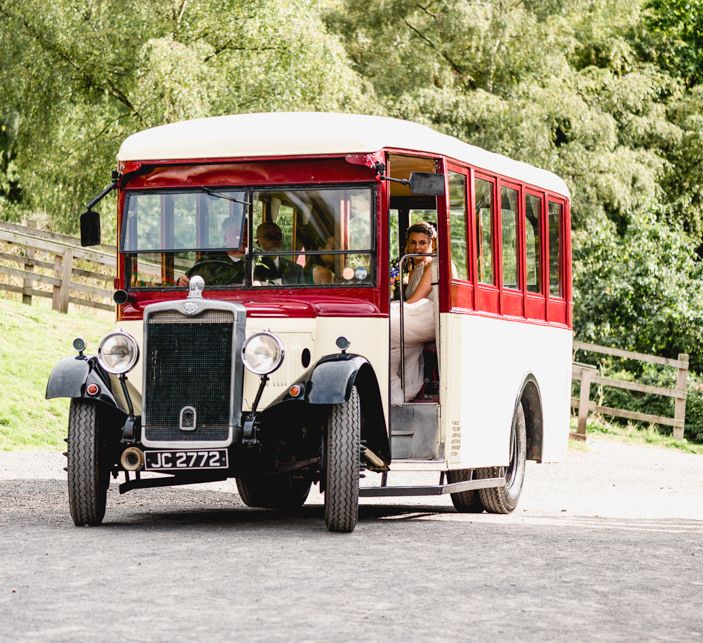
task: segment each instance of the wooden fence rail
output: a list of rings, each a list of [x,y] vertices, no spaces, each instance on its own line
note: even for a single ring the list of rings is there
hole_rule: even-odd
[[[106,310],[114,310],[112,283],[116,264],[114,247],[103,245],[89,249],[81,247],[78,239],[69,236],[5,222],[0,222],[0,290],[22,294],[23,303],[31,304],[33,297],[52,298],[52,309],[66,313],[70,303]]]
[[[684,432],[689,354],[679,354],[677,360],[576,341],[574,341],[574,350],[611,356],[670,367],[677,370],[677,382],[675,388],[662,387],[601,376],[595,366],[575,361],[572,367],[572,379],[580,381],[579,398],[572,398],[572,408],[578,409],[578,420],[576,432],[571,434],[572,438],[586,440],[586,422],[589,411],[636,421],[673,427],[674,438],[682,440]],[[598,384],[609,387],[674,398],[674,418],[602,406],[590,401],[591,384]]]

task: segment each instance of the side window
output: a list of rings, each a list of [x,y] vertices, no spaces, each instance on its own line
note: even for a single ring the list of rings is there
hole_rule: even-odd
[[[518,192],[512,188],[501,187],[501,217],[502,249],[503,287],[515,289],[519,288],[518,223],[517,216]]]
[[[466,221],[466,176],[450,171],[449,176],[450,218],[451,242],[452,272],[452,278],[467,280],[468,276]]]
[[[492,215],[493,207],[493,185],[488,180],[476,179],[476,226],[478,259],[478,281],[482,283],[491,284],[495,283],[493,267],[493,219]]]
[[[550,201],[548,206],[549,248],[549,271],[550,295],[563,297],[562,269],[561,269],[563,252],[562,237],[562,213],[563,207],[561,204]]]
[[[542,293],[541,274],[541,219],[542,199],[529,193],[526,197],[526,279],[528,292],[538,293]]]

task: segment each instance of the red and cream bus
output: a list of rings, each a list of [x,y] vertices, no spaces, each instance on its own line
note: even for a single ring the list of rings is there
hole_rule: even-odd
[[[99,242],[99,217],[91,208],[112,189],[117,192],[118,254],[116,283],[117,326],[89,356],[80,337],[73,344],[79,355],[61,360],[50,377],[46,396],[71,398],[68,443],[69,505],[75,524],[100,524],[104,516],[109,476],[124,476],[120,491],[233,478],[246,505],[292,509],[304,503],[314,482],[324,494],[326,525],[333,531],[353,531],[357,521],[359,496],[450,494],[458,511],[510,512],[518,502],[527,460],[555,461],[563,457],[568,437],[572,328],[569,191],[561,179],[550,172],[477,148],[418,124],[384,117],[319,113],[274,113],[216,117],[166,125],[134,134],[122,143],[112,184],[92,201],[80,221],[84,246]],[[437,232],[431,259],[434,339],[422,347],[424,383],[399,405],[390,405],[391,306],[399,306],[401,321],[409,304],[392,304],[391,271],[407,268],[419,254],[405,252],[405,230],[418,221],[431,221]],[[435,471],[437,484],[394,486],[393,471]],[[380,473],[373,484],[358,485],[363,470]]]

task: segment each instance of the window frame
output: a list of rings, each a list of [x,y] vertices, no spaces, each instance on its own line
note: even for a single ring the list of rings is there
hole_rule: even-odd
[[[500,289],[498,285],[501,277],[498,270],[500,260],[499,255],[496,251],[499,247],[500,229],[497,219],[497,201],[499,178],[477,170],[472,172],[472,198],[471,205],[473,229],[471,235],[474,241],[475,252],[473,256],[473,267],[475,278],[475,309],[498,314],[500,306]],[[479,241],[478,237],[476,203],[476,182],[479,180],[487,181],[492,187],[492,206],[491,219],[493,227],[492,252],[493,283],[480,282],[478,278]]]
[[[266,191],[277,192],[300,190],[307,191],[368,189],[370,193],[370,247],[366,249],[326,251],[322,250],[312,251],[306,254],[329,254],[342,255],[365,254],[370,256],[369,264],[372,272],[369,282],[357,283],[261,285],[253,286],[248,276],[242,284],[216,285],[209,286],[208,290],[218,291],[235,290],[250,290],[263,291],[279,289],[311,290],[318,289],[370,288],[375,289],[379,287],[379,269],[378,262],[379,254],[377,229],[378,219],[378,201],[381,190],[376,182],[338,182],[340,183],[260,185],[255,184],[237,185],[206,185],[208,189],[215,191],[253,193]],[[126,189],[124,194],[119,225],[118,254],[124,261],[124,273],[121,278],[125,281],[125,287],[136,292],[171,291],[181,289],[175,284],[166,286],[162,285],[136,286],[127,284],[128,276],[136,269],[139,254],[150,254],[123,250],[126,227],[130,222],[127,214],[131,195],[155,193],[162,196],[183,193],[200,193],[200,185],[174,188],[168,187]],[[255,248],[254,241],[253,200],[246,209],[249,244],[246,257],[253,263],[260,256],[275,256],[290,257],[302,254],[296,250],[267,253]],[[184,249],[161,251],[161,269],[163,282],[174,270],[174,253],[191,251],[199,253],[220,250],[214,249]],[[161,207],[162,219],[161,235],[170,234],[163,226],[164,217],[171,218],[170,228],[173,235],[173,212],[167,212],[173,208]],[[199,202],[200,198],[196,198],[196,217],[201,216]],[[196,226],[196,240],[199,240],[198,226]]]
[[[497,194],[500,206],[496,208],[498,220],[500,224],[496,242],[496,246],[499,256],[499,265],[500,313],[503,315],[524,317],[525,265],[524,218],[525,214],[522,202],[523,187],[521,183],[502,178],[497,181]],[[504,263],[503,259],[502,192],[503,188],[514,190],[517,194],[516,229],[516,258],[518,273],[518,288],[507,288],[503,285],[504,277],[503,271]]]

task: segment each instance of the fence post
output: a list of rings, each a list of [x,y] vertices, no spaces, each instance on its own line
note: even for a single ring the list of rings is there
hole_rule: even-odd
[[[687,384],[687,378],[689,354],[679,354],[678,359],[681,363],[677,372],[677,384],[676,389],[680,396],[675,398],[675,408],[674,419],[680,422],[680,425],[673,428],[673,437],[676,439],[684,439],[684,428],[686,408]]]
[[[65,248],[63,255],[57,254],[55,258],[55,269],[56,277],[61,280],[60,285],[53,287],[52,304],[52,309],[64,313],[68,312],[73,259],[73,251],[69,248]]]
[[[597,369],[593,367],[585,365],[581,365],[581,380],[579,398],[577,428],[576,433],[571,434],[573,438],[585,441],[586,437],[587,418],[589,409],[591,380]]]
[[[31,290],[33,289],[34,283],[30,278],[23,278],[22,303],[28,305],[32,305],[32,299]],[[30,272],[34,271],[35,248],[30,247],[25,249],[24,253],[25,257],[24,266],[24,270]],[[29,219],[27,223],[28,228],[36,228],[36,221],[33,219]]]

